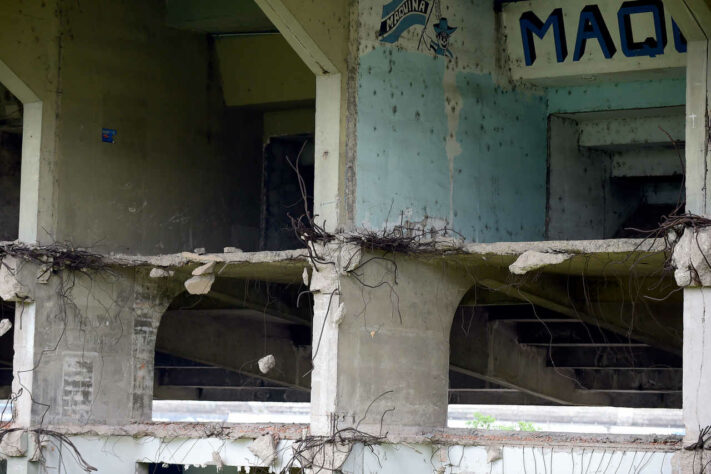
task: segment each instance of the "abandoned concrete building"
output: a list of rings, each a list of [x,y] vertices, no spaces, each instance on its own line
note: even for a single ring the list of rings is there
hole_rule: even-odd
[[[0,473],[236,473],[240,472],[445,473],[711,473],[711,286],[711,73],[711,2],[701,0],[0,0]],[[679,432],[628,435],[492,429],[488,420],[465,428],[448,426],[448,412],[474,404],[576,413],[569,422],[594,423],[602,409],[678,415]],[[278,423],[239,418],[181,421],[156,417],[157,408],[168,402],[194,408],[249,401],[251,407],[309,406],[306,421],[286,416]]]

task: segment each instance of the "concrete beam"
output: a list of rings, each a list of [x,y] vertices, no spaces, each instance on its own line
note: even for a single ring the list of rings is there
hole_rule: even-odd
[[[614,301],[606,300],[598,301],[596,292],[590,289],[591,282],[579,279],[561,278],[550,275],[537,275],[535,279],[524,279],[515,283],[505,283],[509,277],[503,272],[497,277],[493,271],[481,272],[477,283],[482,286],[491,290],[498,291],[521,301],[559,313],[634,339],[638,341],[676,353],[681,353],[681,319],[679,311],[675,311],[675,302],[657,305],[653,300],[644,297],[649,295],[641,287],[625,296],[623,285],[617,288],[618,299]],[[577,301],[577,294],[588,295],[588,300]],[[637,300],[630,300],[630,295],[638,294]],[[616,280],[619,284],[624,283],[624,279]]]
[[[550,360],[547,364],[562,368],[580,369],[603,368],[615,370],[643,370],[682,369],[682,363],[681,356],[652,348],[639,348],[617,347],[591,348],[586,349],[557,347],[550,350]]]
[[[683,113],[678,115],[668,115],[656,117],[644,117],[598,120],[580,120],[579,125],[580,135],[579,146],[608,150],[619,150],[632,146],[671,145],[670,139],[665,132],[669,133],[675,141],[683,142],[685,138],[685,126]]]
[[[581,384],[589,390],[601,392],[664,393],[682,393],[682,370],[632,370],[618,371],[603,369],[596,369],[592,370],[577,370],[576,375]]]

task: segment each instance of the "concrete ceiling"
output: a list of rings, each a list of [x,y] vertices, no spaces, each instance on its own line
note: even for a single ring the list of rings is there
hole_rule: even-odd
[[[233,33],[249,33],[271,31],[277,30],[253,0],[166,0],[166,24],[170,27],[187,30],[212,34]]]

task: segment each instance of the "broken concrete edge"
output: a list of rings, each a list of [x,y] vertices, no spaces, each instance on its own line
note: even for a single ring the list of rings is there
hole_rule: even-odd
[[[528,251],[547,253],[592,254],[606,253],[610,254],[643,253],[659,253],[665,251],[665,242],[661,239],[618,239],[571,241],[546,241],[479,243],[464,243],[454,242],[450,239],[441,239],[436,241],[436,246],[432,253],[447,253],[448,255],[519,256]],[[142,266],[167,268],[172,267],[184,267],[190,265],[203,265],[211,262],[229,264],[286,263],[300,264],[309,263],[309,255],[306,249],[296,249],[292,250],[245,252],[235,252],[200,254],[188,252],[147,256],[112,253],[101,255],[106,265],[112,265],[130,267]],[[0,247],[19,244],[29,249],[42,249],[44,246],[16,242],[0,241]],[[343,243],[342,245],[354,245]]]
[[[532,250],[528,250],[517,258],[515,262],[508,266],[510,273],[517,275],[523,275],[531,271],[537,270],[552,265],[557,265],[565,262],[573,257],[573,255],[569,253],[561,253],[541,252]]]
[[[528,251],[553,254],[570,254],[574,255],[589,254],[626,254],[633,253],[650,254],[663,253],[666,249],[664,239],[604,239],[606,240],[562,241],[507,242],[489,243],[473,243],[465,244],[462,248],[463,253],[487,256],[519,256]]]
[[[683,448],[683,437],[671,435],[645,435],[589,434],[542,432],[526,432],[464,429],[458,428],[446,428],[419,433],[387,434],[382,444],[430,444],[446,446],[503,446],[538,445],[561,447],[600,447],[620,449],[648,450],[672,452]],[[253,440],[269,434],[281,440],[301,441],[309,435],[310,429],[308,424],[263,424],[150,422],[121,425],[72,425],[50,426],[45,428],[68,436],[107,437],[126,437],[185,438],[192,439],[215,438],[229,440]]]
[[[681,287],[711,287],[711,227],[695,228],[686,227],[682,236],[675,236],[672,246],[671,264],[675,270],[674,275],[677,285]]]

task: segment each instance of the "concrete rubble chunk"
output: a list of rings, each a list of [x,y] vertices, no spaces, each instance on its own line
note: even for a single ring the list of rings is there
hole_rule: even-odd
[[[674,246],[672,256],[672,264],[675,269],[674,275],[676,282],[680,287],[695,286],[711,287],[711,267],[708,266],[711,261],[711,228],[703,228],[697,229],[687,228]]]
[[[174,276],[175,272],[173,270],[169,270],[161,268],[153,268],[150,272],[149,277],[152,278],[166,278]]]
[[[489,446],[486,448],[487,458],[487,463],[491,464],[492,463],[503,459],[503,449],[499,446]]]
[[[213,274],[216,266],[216,262],[209,262],[193,270],[192,275],[196,276],[200,276],[204,275]]]
[[[269,373],[276,365],[276,360],[274,356],[270,354],[262,358],[258,362],[259,370],[264,374]]]
[[[339,470],[345,463],[352,449],[352,443],[344,442],[338,443],[330,442],[326,442],[322,445],[311,448],[301,452],[302,443],[294,443],[293,448],[297,459],[302,466],[309,468],[315,468],[315,472],[327,472]]]
[[[36,279],[38,283],[43,284],[47,284],[52,274],[52,264],[42,264],[38,270]]]
[[[223,252],[227,254],[230,253],[243,253],[243,250],[235,247],[225,247],[223,251]]]
[[[204,295],[209,293],[212,286],[215,280],[215,274],[210,274],[208,275],[202,275],[194,276],[185,282],[185,287],[188,293],[195,295]]]
[[[248,450],[262,461],[267,466],[271,466],[277,458],[276,442],[273,436],[268,434],[255,439],[248,447]]]
[[[562,263],[570,259],[573,255],[566,253],[548,253],[529,250],[520,255],[516,261],[509,266],[509,271],[516,275],[523,275],[527,273],[550,265],[554,265]]]
[[[206,253],[206,249],[204,248],[195,248],[193,252],[194,253],[198,255],[203,255]]]
[[[5,301],[12,302],[20,302],[28,300],[29,296],[29,291],[16,279],[17,260],[13,258],[9,258],[5,257],[0,265],[0,298]]]
[[[212,459],[216,467],[216,472],[220,472],[222,471],[224,467],[224,463],[220,455],[216,450],[212,454]]]
[[[9,319],[3,319],[0,323],[0,338],[4,335],[12,328],[12,324]]]
[[[23,457],[27,452],[27,432],[23,431],[16,431],[5,434],[0,442],[0,458],[5,457]]]

